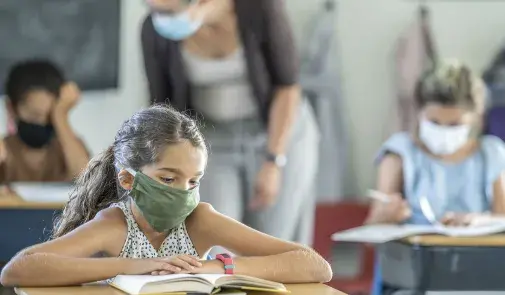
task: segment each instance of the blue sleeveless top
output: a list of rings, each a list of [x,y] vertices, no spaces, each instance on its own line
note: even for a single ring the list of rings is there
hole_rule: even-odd
[[[428,155],[416,145],[410,134],[406,133],[397,133],[388,139],[379,152],[376,162],[379,163],[386,154],[391,153],[400,156],[403,162],[403,194],[412,209],[412,217],[406,222],[413,224],[430,224],[420,209],[420,198],[427,198],[437,218],[441,218],[446,212],[468,213],[472,212],[479,213],[491,210],[493,196],[493,187],[494,183],[505,169],[505,143],[499,138],[488,135],[482,136],[480,140],[480,148],[464,160],[457,163],[451,163],[443,162]]]
[[[417,146],[409,133],[397,133],[388,139],[380,150],[376,159],[378,165],[386,154],[392,153],[401,157],[403,164],[403,194],[412,209],[412,217],[405,223],[416,224],[430,224],[420,208],[420,198],[427,198],[437,218],[440,219],[446,212],[467,213],[479,213],[490,211],[493,198],[493,187],[494,183],[505,169],[505,143],[497,137],[489,135],[481,136],[480,141],[480,148],[467,158],[457,163],[446,163],[434,158],[427,154]],[[374,283],[372,294],[377,295],[381,294],[381,277],[379,264],[376,263]]]

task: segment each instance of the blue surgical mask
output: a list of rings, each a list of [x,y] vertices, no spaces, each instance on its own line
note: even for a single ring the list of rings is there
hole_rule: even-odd
[[[183,12],[178,14],[172,15],[156,13],[152,14],[152,22],[157,33],[163,37],[170,40],[179,41],[183,40],[189,37],[197,32],[202,25],[202,22],[198,20],[192,20],[190,17],[188,12]]]

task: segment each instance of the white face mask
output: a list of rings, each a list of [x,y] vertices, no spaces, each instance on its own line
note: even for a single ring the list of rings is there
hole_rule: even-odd
[[[471,129],[470,125],[446,126],[439,125],[425,119],[422,119],[420,124],[419,133],[419,137],[426,146],[433,154],[440,155],[449,155],[454,153],[458,150],[468,141]]]

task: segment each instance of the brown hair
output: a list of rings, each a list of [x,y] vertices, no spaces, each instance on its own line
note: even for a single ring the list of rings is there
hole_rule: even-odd
[[[123,123],[116,135],[114,143],[104,152],[92,159],[83,173],[78,177],[75,187],[63,212],[55,221],[52,238],[58,238],[68,233],[83,224],[94,218],[99,211],[108,207],[113,203],[126,199],[127,193],[118,185],[117,174],[120,168],[130,168],[138,171],[143,167],[157,162],[159,156],[167,146],[187,140],[194,146],[207,150],[203,137],[195,121],[183,114],[169,107],[163,106],[154,106],[137,112],[129,119]]]

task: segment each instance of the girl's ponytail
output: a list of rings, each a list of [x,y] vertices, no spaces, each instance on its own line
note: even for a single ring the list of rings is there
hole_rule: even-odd
[[[86,168],[80,175],[77,180],[74,189],[70,195],[70,198],[61,215],[56,218],[53,231],[52,238],[58,238],[68,233],[83,224],[94,218],[99,211],[106,208],[112,204],[119,201],[115,164],[114,149],[112,145],[104,152],[92,159]]]

